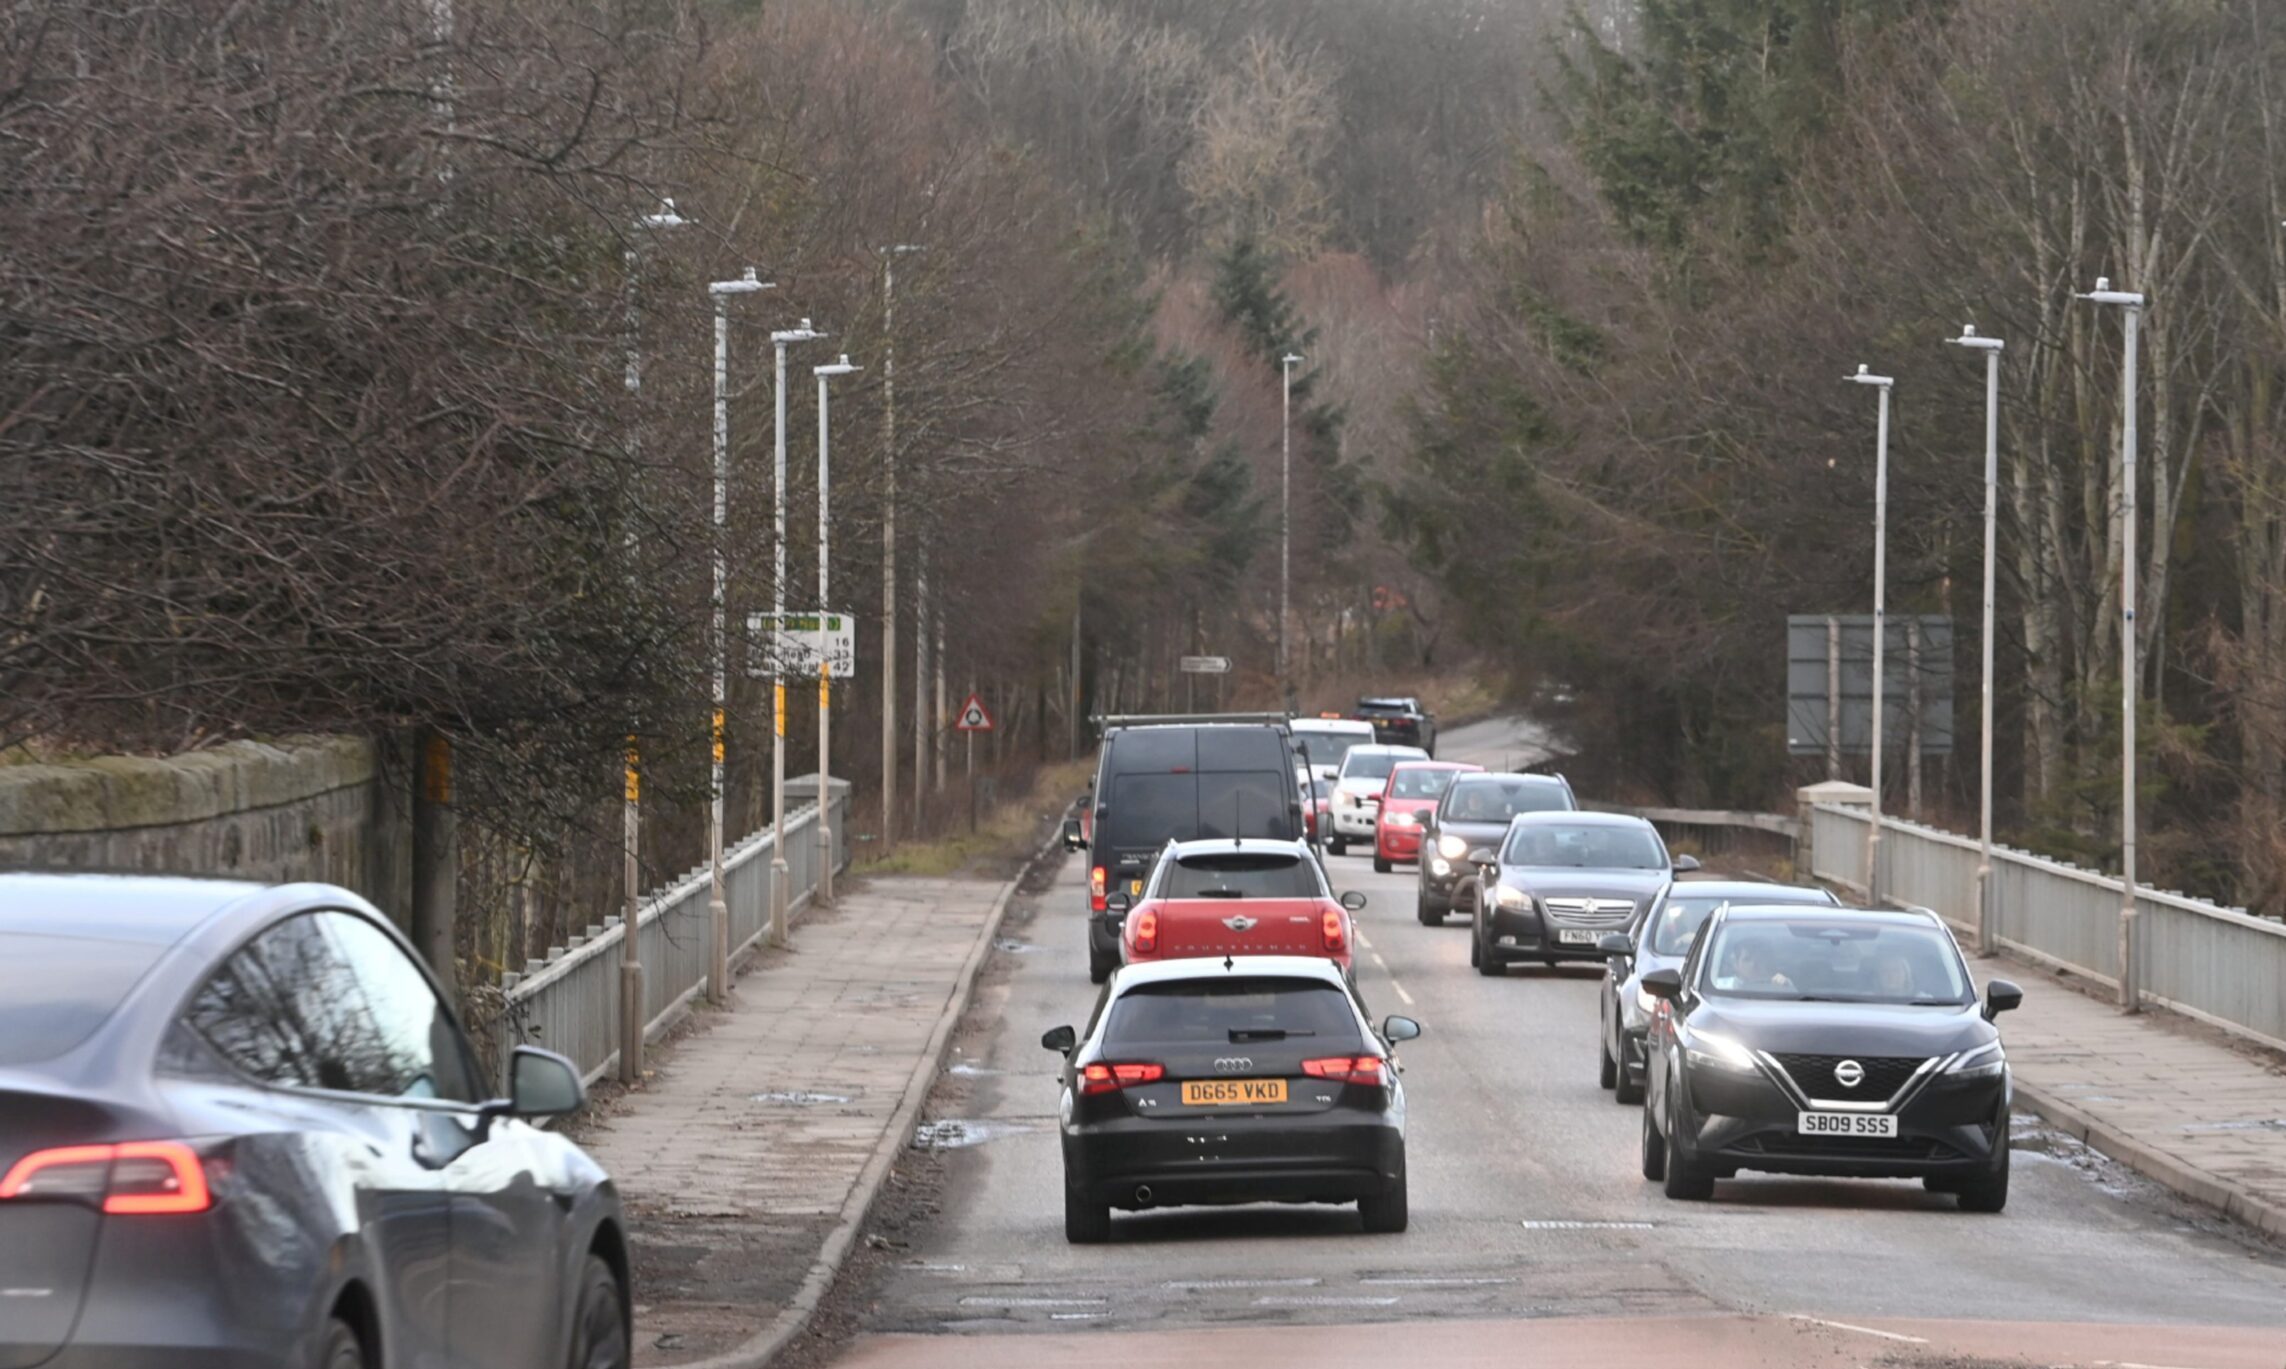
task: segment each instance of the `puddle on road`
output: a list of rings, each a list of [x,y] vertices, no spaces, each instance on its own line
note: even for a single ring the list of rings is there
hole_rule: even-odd
[[[921,1123],[916,1129],[913,1147],[924,1150],[945,1150],[971,1147],[1007,1137],[1034,1133],[1042,1129],[1041,1123],[1022,1121],[956,1119],[943,1119]]]
[[[848,1104],[855,1101],[854,1096],[822,1092],[795,1090],[771,1091],[749,1095],[750,1101],[793,1106],[807,1106]]]

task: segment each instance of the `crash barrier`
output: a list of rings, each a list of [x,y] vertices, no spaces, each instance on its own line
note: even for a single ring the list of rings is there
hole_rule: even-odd
[[[490,1033],[501,1078],[506,1079],[508,1055],[517,1044],[539,1045],[569,1057],[590,1083],[616,1067],[619,1053],[619,989],[624,919],[615,916],[503,979],[497,1028]],[[707,984],[712,933],[710,869],[701,865],[644,899],[639,915],[639,951],[644,973],[645,1035],[653,1040],[677,1024]],[[772,866],[772,832],[766,827],[724,850],[724,883],[733,969],[757,950],[767,932]],[[788,810],[785,826],[789,914],[815,896],[822,864],[816,833],[818,806],[813,802]],[[833,860],[836,870],[848,867],[849,782],[831,781]],[[814,779],[806,785],[804,797],[815,795]]]

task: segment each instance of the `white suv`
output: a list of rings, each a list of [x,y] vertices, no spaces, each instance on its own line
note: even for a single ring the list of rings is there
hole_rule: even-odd
[[[1332,798],[1330,832],[1326,835],[1329,854],[1344,854],[1348,841],[1355,840],[1369,844],[1374,840],[1380,797],[1392,770],[1399,761],[1429,759],[1427,752],[1420,747],[1371,744],[1352,746],[1342,761]]]

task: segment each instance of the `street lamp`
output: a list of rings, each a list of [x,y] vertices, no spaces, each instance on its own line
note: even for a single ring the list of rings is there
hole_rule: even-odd
[[[729,922],[724,878],[724,781],[726,681],[726,560],[728,481],[728,308],[731,298],[775,287],[758,279],[754,268],[748,266],[739,279],[712,282],[707,289],[713,306],[714,340],[712,619],[711,803],[710,808],[710,921],[709,998],[718,1005],[726,1001],[728,988]]]
[[[632,1085],[641,1077],[645,1018],[644,974],[640,950],[640,776],[637,732],[631,722],[626,749],[623,812],[624,881],[619,992],[620,1027],[619,1078]],[[641,235],[624,250],[626,357],[624,384],[630,401],[629,453],[637,459],[634,480],[641,481],[639,400],[642,375],[640,293]],[[684,226],[689,222],[676,212],[672,199],[662,199],[659,211],[635,219],[637,230],[665,230]],[[624,537],[632,575],[639,534],[636,519],[629,518]]]
[[[1980,857],[1976,877],[1974,947],[1980,953],[1987,951],[1994,921],[1991,894],[1992,850],[1994,699],[1994,664],[1998,431],[1999,417],[1999,369],[2004,340],[1979,335],[1974,327],[1965,324],[1959,337],[1946,340],[1951,344],[1982,352],[1986,362],[1986,396],[1984,544],[1982,622],[1980,773]]]
[[[1863,363],[1847,381],[1876,387],[1879,395],[1877,434],[1871,736],[1871,814],[1866,847],[1866,872],[1868,904],[1879,905],[1883,767],[1885,618],[1886,491],[1889,423],[1893,377],[1872,375]]]
[[[2109,278],[2099,278],[2094,291],[2076,295],[2080,300],[2123,308],[2125,316],[2122,397],[2123,410],[2119,512],[2123,553],[2121,561],[2122,852],[2123,901],[2120,909],[2117,946],[2119,1001],[2122,1012],[2133,1013],[2139,1009],[2138,965],[2136,955],[2136,811],[2137,658],[2136,623],[2137,496],[2136,468],[2138,335],[2145,294],[2112,290]]]
[[[1278,635],[1277,672],[1281,686],[1287,693],[1291,703],[1292,687],[1289,677],[1290,557],[1290,505],[1291,459],[1290,424],[1293,367],[1306,359],[1298,353],[1289,353],[1281,357],[1282,386],[1280,542],[1280,601]]]
[[[827,334],[813,329],[810,320],[804,317],[796,328],[771,332],[770,338],[775,350],[775,460],[773,634],[782,638],[785,612],[787,524],[786,381],[787,348],[792,344],[824,338]],[[770,944],[785,946],[787,931],[789,865],[785,857],[784,826],[785,737],[787,700],[782,661],[773,661],[773,834],[769,914]]]
[[[883,379],[884,425],[883,456],[885,483],[883,526],[883,607],[881,840],[886,844],[894,843],[894,802],[897,766],[897,687],[896,472],[894,286],[896,257],[923,250],[918,244],[893,244],[880,248],[884,266],[884,362]],[[916,744],[916,770],[920,761]]]
[[[846,353],[835,363],[813,367],[818,389],[818,594],[819,715],[818,740],[817,842],[819,857],[819,896],[822,904],[833,901],[833,852],[830,825],[830,672],[826,615],[830,607],[829,570],[829,529],[830,483],[828,382],[831,377],[851,374],[863,369],[851,364]]]

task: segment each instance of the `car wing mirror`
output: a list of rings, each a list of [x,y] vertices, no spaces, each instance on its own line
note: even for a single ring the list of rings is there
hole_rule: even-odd
[[[1671,1002],[1681,997],[1682,983],[1680,972],[1670,967],[1645,973],[1640,982],[1642,990],[1656,998]]]
[[[491,1121],[504,1116],[531,1117],[561,1116],[579,1111],[586,1103],[585,1085],[575,1064],[560,1054],[534,1046],[520,1045],[511,1054],[507,1096],[481,1105],[479,1110],[484,1136],[488,1136]]]
[[[1051,1029],[1043,1034],[1040,1041],[1043,1048],[1067,1055],[1076,1047],[1077,1041],[1076,1031],[1072,1026],[1062,1025]]]
[[[1415,1020],[1401,1015],[1393,1015],[1385,1019],[1381,1029],[1381,1034],[1385,1040],[1392,1044],[1418,1038],[1422,1033],[1422,1026]]]
[[[1468,860],[1473,864],[1480,867],[1491,868],[1498,864],[1497,853],[1491,848],[1473,848],[1468,854]]]
[[[2002,1012],[2013,1010],[2021,1006],[2023,995],[2021,987],[2011,980],[1993,979],[1987,985],[1983,1016],[1989,1021]]]
[[[1701,864],[1696,857],[1689,854],[1683,854],[1673,857],[1672,869],[1677,873],[1684,873],[1695,872],[1701,869]]]
[[[1634,954],[1634,939],[1625,932],[1611,932],[1603,935],[1598,942],[1598,950],[1609,956],[1624,957]]]
[[[1339,897],[1339,901],[1342,906],[1352,912],[1362,911],[1367,905],[1367,896],[1363,893],[1355,890],[1342,893]]]
[[[1083,834],[1080,819],[1076,818],[1066,818],[1062,826],[1062,843],[1066,850],[1077,851],[1086,849],[1088,844]]]

